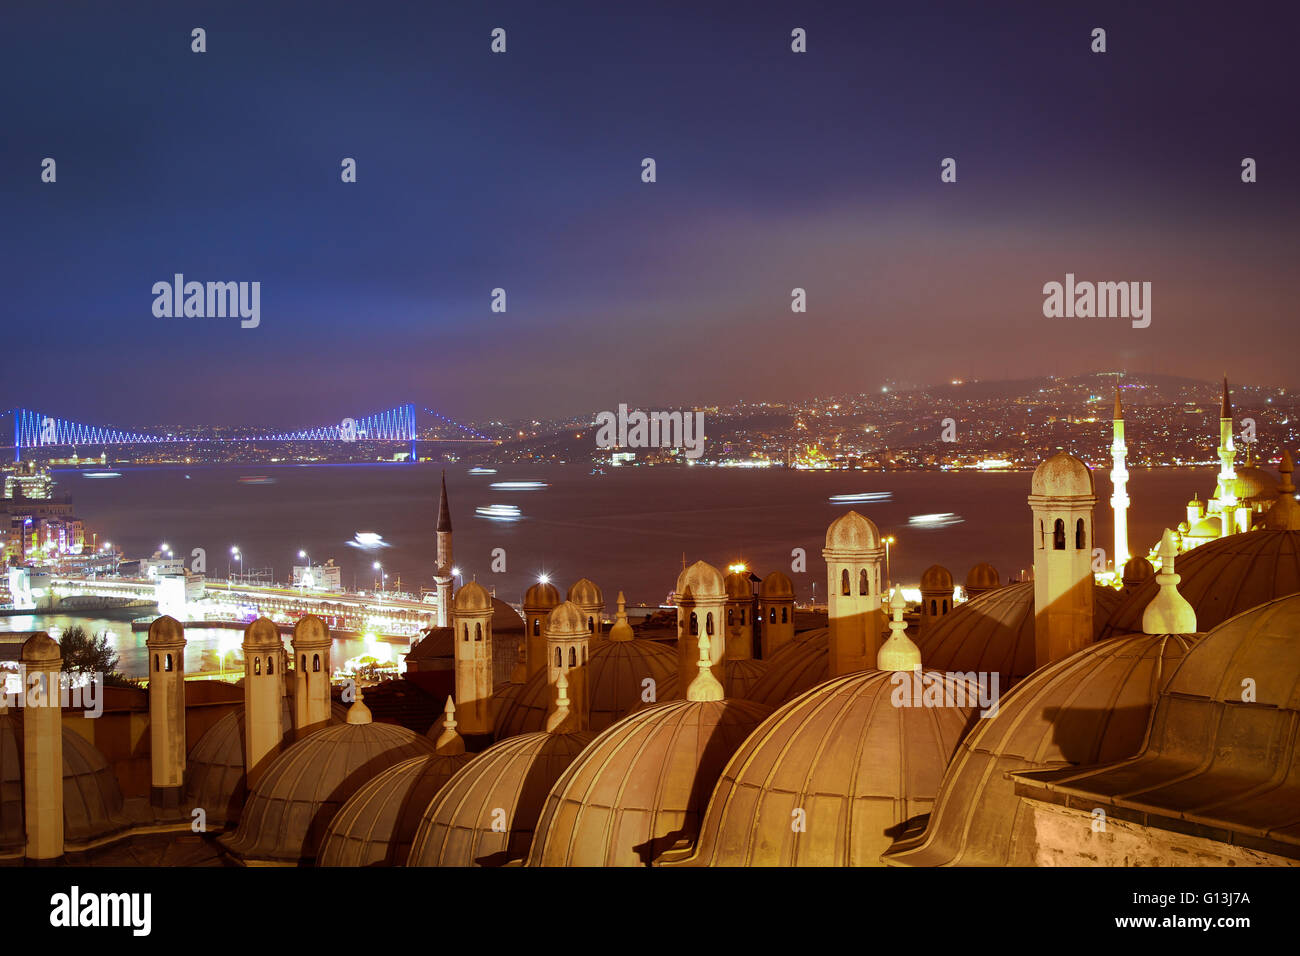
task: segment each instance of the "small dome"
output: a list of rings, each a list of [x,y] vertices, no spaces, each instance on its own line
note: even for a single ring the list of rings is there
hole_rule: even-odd
[[[774,570],[764,577],[759,587],[759,598],[767,600],[788,600],[794,598],[794,588],[790,578],[779,570]]]
[[[538,732],[511,737],[485,750],[447,782],[425,810],[408,859],[407,866],[497,866],[527,858],[533,834],[548,793],[565,770],[595,736],[592,732],[566,733]],[[499,829],[500,813],[504,811],[506,830]]]
[[[1014,685],[1036,669],[1034,582],[1019,582],[987,592],[957,607],[947,615],[938,619],[929,631],[920,635],[917,641],[925,667],[943,671],[999,672],[1004,688]],[[1109,588],[1094,586],[1094,636],[1099,635],[1121,598],[1117,592]]]
[[[221,840],[232,853],[244,859],[297,864],[315,859],[329,824],[342,805],[368,781],[387,768],[410,757],[432,754],[434,747],[428,739],[396,725],[377,723],[347,723],[319,729],[288,747],[267,766],[246,802],[237,831]]]
[[[567,600],[585,608],[603,608],[604,604],[603,594],[600,588],[590,580],[584,577],[575,582],[569,589],[567,595]]]
[[[732,572],[725,576],[725,589],[728,600],[746,602],[751,600],[753,596],[753,589],[747,572]]]
[[[886,863],[916,866],[961,865],[1033,865],[1034,834],[1031,821],[1005,772],[1110,762],[1130,757],[1141,747],[1157,695],[1192,644],[1191,636],[1133,635],[1090,645],[1037,671],[1000,700],[996,716],[977,720],[949,766],[926,830],[893,846]]]
[[[967,575],[965,586],[968,592],[973,589],[983,591],[995,589],[1001,586],[999,573],[991,564],[984,562],[972,567]]]
[[[813,687],[825,681],[829,676],[829,628],[819,628],[799,633],[764,661],[764,672],[747,689],[735,691],[736,695],[773,708],[784,704]]]
[[[48,662],[59,660],[61,656],[60,645],[44,632],[37,632],[23,642],[20,653],[20,660],[25,663]]]
[[[931,809],[946,766],[974,715],[970,707],[895,706],[892,700],[897,680],[912,680],[914,675],[870,670],[830,679],[775,711],[740,747],[725,768],[708,806],[695,851],[684,863],[699,866],[876,866],[900,824]],[[958,684],[954,679],[937,674],[927,675],[955,694]],[[792,827],[792,812],[804,808],[803,832]],[[962,694],[973,693],[974,688],[962,683]]]
[[[726,594],[725,582],[721,573],[715,567],[701,560],[691,565],[680,573],[677,581],[675,593],[678,600],[686,599],[698,602],[724,599]]]
[[[469,581],[456,593],[452,603],[454,612],[472,613],[493,610],[492,597],[486,589],[475,581]]]
[[[366,783],[342,806],[329,825],[317,863],[321,866],[404,866],[424,811],[446,782],[472,759],[472,754],[461,753],[452,755],[436,754],[414,757],[394,765]]]
[[[1217,515],[1200,519],[1184,533],[1193,538],[1219,538],[1221,529],[1221,520]]]
[[[938,591],[951,592],[954,588],[954,580],[950,571],[942,566],[935,564],[926,569],[921,576],[920,587],[921,591]]]
[[[529,609],[548,610],[562,602],[557,588],[551,583],[537,582],[527,589],[522,605]]]
[[[1199,631],[1208,631],[1231,617],[1275,598],[1300,591],[1300,531],[1257,530],[1210,541],[1178,556],[1175,570],[1181,577],[1177,590],[1194,608]],[[1124,596],[1103,630],[1101,637],[1142,632],[1142,615],[1159,588],[1153,577]]]
[[[547,635],[559,638],[566,637],[578,637],[590,634],[588,615],[580,606],[572,601],[566,601],[553,608],[550,612],[546,628]]]
[[[749,699],[754,688],[766,673],[767,661],[751,658],[724,659],[724,670],[723,683],[725,695],[727,699],[738,698]]]
[[[1235,467],[1236,477],[1232,485],[1232,492],[1239,503],[1253,503],[1257,501],[1272,501],[1278,496],[1279,480],[1269,471],[1253,465],[1245,465]]]
[[[1092,472],[1082,460],[1072,454],[1062,451],[1050,457],[1036,468],[1031,481],[1031,494],[1036,496],[1055,497],[1086,497],[1095,495]]]
[[[594,732],[601,731],[640,707],[645,689],[644,681],[648,678],[654,681],[658,700],[668,699],[672,694],[665,689],[675,677],[679,664],[676,651],[670,646],[644,639],[599,642],[590,652],[586,670],[587,691],[590,706],[589,725]],[[496,724],[496,738],[500,740],[544,729],[552,694],[546,669],[534,673],[523,685],[512,685],[518,688],[512,699],[503,700]]]
[[[826,534],[825,545],[826,550],[840,552],[860,552],[881,549],[880,533],[874,522],[855,511],[850,510],[833,521],[829,526]]]
[[[1155,570],[1152,564],[1145,556],[1134,556],[1125,563],[1122,573],[1122,582],[1126,588],[1137,586],[1155,575]]]
[[[746,700],[688,701],[661,703],[638,712],[606,730],[583,751],[554,786],[541,813],[528,862],[529,866],[646,866],[681,839],[694,840],[708,798],[727,760],[771,710]]]
[[[244,643],[257,647],[283,647],[283,642],[276,623],[265,617],[259,617],[248,625],[245,629],[243,639]]]
[[[122,815],[124,801],[117,779],[106,759],[92,744],[74,730],[64,727],[62,731],[62,762],[64,837],[66,842],[76,844],[92,841],[125,828],[129,823]],[[0,714],[0,851],[23,853],[26,845],[24,806],[22,711]]]

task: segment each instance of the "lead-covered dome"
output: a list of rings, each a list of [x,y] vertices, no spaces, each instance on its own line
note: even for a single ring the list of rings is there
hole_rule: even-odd
[[[825,550],[840,552],[869,551],[881,548],[880,533],[874,522],[855,511],[851,510],[837,518],[828,526],[825,542]]]
[[[999,672],[1005,689],[1025,677],[1036,668],[1035,638],[1034,582],[1019,582],[987,592],[957,607],[947,615],[938,619],[929,630],[917,639],[926,666],[945,671]],[[1097,637],[1120,600],[1118,591],[1094,585],[1093,634]]]
[[[575,582],[569,589],[567,595],[567,600],[585,608],[603,608],[604,604],[603,592],[595,583],[584,577]]]
[[[1031,482],[1031,494],[1036,496],[1053,497],[1070,497],[1093,496],[1095,492],[1091,469],[1079,458],[1062,450],[1040,464],[1034,471]]]
[[[558,590],[552,583],[539,581],[528,588],[524,596],[523,605],[528,608],[549,609],[559,604],[561,600]]]
[[[954,587],[954,580],[950,571],[943,566],[935,564],[926,569],[921,575],[920,587],[921,591],[952,591]]]
[[[1007,772],[1087,764],[1122,759],[1140,750],[1152,709],[1162,687],[1194,641],[1194,637],[1138,634],[1093,644],[1032,674],[1001,700],[995,716],[977,720],[950,763],[926,829],[891,847],[886,863],[913,866],[972,865],[1032,865],[1033,828]]]
[[[615,724],[595,739],[569,767],[551,790],[540,818],[528,862],[529,866],[645,866],[681,840],[694,841],[708,796],[728,759],[771,710],[749,701],[724,699],[715,701],[675,701],[651,706]]]
[[[596,736],[585,731],[573,733],[531,733],[506,739],[485,750],[446,783],[424,813],[408,859],[408,866],[497,866],[526,859],[535,828],[549,790],[573,760]]]
[[[696,866],[877,866],[900,824],[931,809],[947,764],[972,719],[972,706],[894,706],[895,684],[916,679],[912,673],[869,670],[835,678],[811,690],[772,713],[740,747],[725,768],[709,802],[695,851],[670,861]],[[927,676],[955,698],[958,680],[934,673]],[[961,683],[963,696],[975,693],[972,686]]]
[[[317,731],[291,745],[269,764],[249,796],[236,831],[222,839],[229,851],[246,860],[294,865],[315,860],[329,824],[340,808],[362,785],[389,767],[408,758],[433,753],[435,746],[427,739],[397,725],[365,722],[334,725]],[[349,710],[349,719],[361,719],[358,702]]]
[[[117,779],[103,754],[81,735],[66,727],[61,730],[62,744],[63,813],[65,841],[72,844],[85,843],[111,834],[126,827],[129,822],[122,816],[123,798]],[[21,711],[0,714],[0,851],[22,853],[26,845],[24,806],[22,721]]]
[[[718,569],[703,560],[699,560],[682,571],[678,577],[675,592],[678,598],[702,602],[708,600],[720,600],[726,597],[725,581]]]
[[[482,586],[475,581],[470,581],[461,587],[456,593],[452,602],[453,610],[458,612],[471,613],[492,610],[493,606],[491,594]]]
[[[1300,591],[1300,531],[1260,529],[1210,541],[1178,556],[1177,571],[1181,578],[1177,589],[1195,610],[1199,630],[1206,632],[1231,617],[1275,598]],[[1142,615],[1159,588],[1153,577],[1124,597],[1101,634],[1103,638],[1142,631]]]
[[[764,660],[764,671],[747,688],[736,690],[736,695],[773,708],[778,707],[829,678],[829,628],[816,628],[795,634],[793,639],[776,650],[771,657]]]
[[[747,572],[731,572],[725,576],[725,590],[729,601],[750,601],[753,596],[753,588]]]
[[[774,600],[788,600],[794,598],[794,588],[791,579],[785,574],[779,570],[774,570],[764,577],[759,587],[759,599]]]

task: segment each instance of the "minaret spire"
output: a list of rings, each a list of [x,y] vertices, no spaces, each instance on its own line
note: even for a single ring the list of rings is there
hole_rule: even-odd
[[[1116,385],[1113,416],[1113,442],[1111,448],[1113,466],[1110,475],[1114,490],[1110,502],[1113,510],[1114,528],[1114,570],[1119,575],[1130,556],[1128,543],[1127,512],[1130,502],[1126,488],[1129,475],[1126,468],[1126,457],[1125,426],[1118,379]]]
[[[1236,479],[1235,464],[1235,446],[1233,438],[1232,408],[1227,378],[1225,375],[1223,382],[1220,419],[1220,441],[1218,453],[1221,463],[1221,468],[1218,478],[1217,494],[1220,523],[1220,536],[1225,537],[1234,532],[1236,504],[1234,485]]]
[[[436,564],[434,574],[437,597],[437,627],[450,627],[452,617],[450,612],[454,579],[453,570],[452,529],[444,469],[441,478],[439,513],[436,529]]]

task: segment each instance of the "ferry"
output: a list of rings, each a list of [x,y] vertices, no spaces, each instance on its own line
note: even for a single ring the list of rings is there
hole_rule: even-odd
[[[497,474],[497,470],[492,468],[478,467],[477,466],[469,469],[467,474],[476,476]]]
[[[490,484],[490,488],[501,490],[537,490],[549,487],[549,483],[543,481],[526,480],[522,481],[508,481],[494,482]]]
[[[834,495],[829,497],[829,501],[834,504],[840,504],[883,501],[889,501],[892,497],[892,492],[866,492],[862,493]]]
[[[517,520],[522,516],[519,507],[512,505],[495,504],[491,505],[481,506],[476,507],[476,515],[494,520],[512,521]]]
[[[909,517],[909,525],[918,528],[937,528],[949,526],[964,522],[964,518],[954,513],[934,513],[913,516]]]
[[[261,476],[242,476],[238,479],[239,483],[245,484],[264,485],[275,483],[275,479],[268,476],[263,475]]]
[[[114,471],[97,471],[93,472],[83,472],[83,477],[94,479],[105,479],[121,477],[121,473]]]

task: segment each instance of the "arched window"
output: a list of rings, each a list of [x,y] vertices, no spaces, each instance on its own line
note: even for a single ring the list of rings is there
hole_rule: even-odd
[[[301,673],[306,671],[306,657],[304,653],[301,658],[300,669]]]
[[[589,616],[588,620],[588,624],[589,632],[595,634],[595,627],[594,618]]]
[[[576,667],[577,663],[576,646],[570,646],[569,651],[569,667]]]
[[[169,672],[173,670],[173,666],[172,655],[169,653],[165,655],[164,662],[164,670]]]
[[[776,624],[776,607],[771,607],[769,611],[769,624]]]
[[[532,629],[533,636],[540,636],[540,618],[533,618]]]
[[[860,570],[859,577],[859,595],[865,595],[869,594],[868,574],[866,569],[864,568]]]
[[[463,627],[464,636],[463,640],[467,642],[469,639],[469,630],[467,622]]]
[[[267,657],[267,672],[269,676],[274,673],[274,657]]]
[[[740,611],[740,625],[744,626],[746,622],[745,617],[745,610],[742,608]]]
[[[319,654],[314,654],[313,659],[312,668],[313,672],[319,672],[321,668],[320,658]]]
[[[710,636],[714,635],[714,622],[712,613],[708,612],[706,616],[706,634]]]
[[[728,626],[732,626],[735,622],[734,609],[728,607],[727,612],[727,622]]]
[[[1077,519],[1075,539],[1075,546],[1076,550],[1082,550],[1086,548],[1086,535],[1084,522],[1082,518]]]
[[[563,662],[562,649],[557,646],[555,650],[555,655],[556,659],[555,664],[557,668],[563,666]]]
[[[783,606],[781,610],[781,623],[788,623],[788,608]]]
[[[159,655],[155,654],[154,666],[154,670],[157,671],[161,669],[160,659]]]
[[[930,613],[932,616],[937,615],[937,602],[933,598],[930,602]]]
[[[698,620],[696,612],[691,612],[689,623],[689,631],[690,635],[694,636],[698,635]]]
[[[254,657],[254,675],[260,675],[262,671],[261,666],[261,657]]]
[[[848,569],[843,569],[841,577],[841,591],[842,595],[851,595],[851,589],[850,578]]]
[[[947,599],[942,601],[942,611],[945,615],[949,608]]]
[[[482,628],[481,623],[477,622],[475,624],[475,641],[482,641]]]
[[[1056,519],[1054,526],[1054,550],[1064,550],[1066,546],[1065,535],[1065,526],[1062,519]]]

